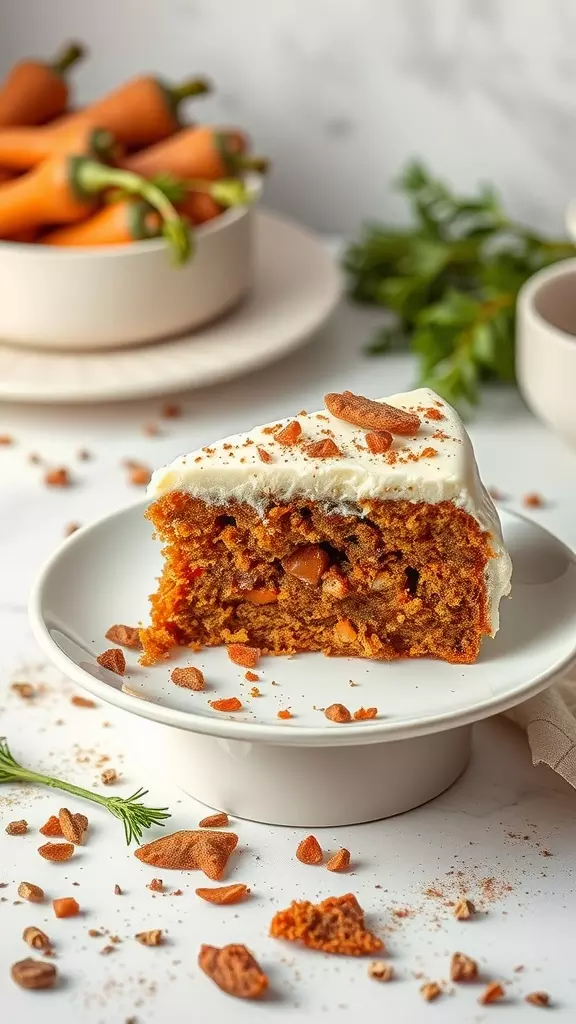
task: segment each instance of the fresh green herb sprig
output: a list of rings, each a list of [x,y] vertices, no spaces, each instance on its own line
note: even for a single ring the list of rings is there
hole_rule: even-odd
[[[167,808],[151,809],[138,802],[147,794],[146,790],[140,789],[128,798],[123,798],[115,796],[107,797],[67,782],[26,769],[15,760],[4,738],[0,738],[0,783],[21,782],[37,783],[56,788],[101,805],[122,821],[128,846],[133,840],[139,843],[144,830],[156,825],[163,825],[163,821],[171,816]]]
[[[492,187],[482,187],[475,198],[459,197],[440,181],[432,177],[421,163],[415,162],[409,165],[396,185],[408,199],[414,223],[407,228],[365,225],[359,240],[348,248],[343,261],[350,278],[350,294],[356,301],[383,306],[395,314],[394,323],[379,330],[367,350],[375,356],[408,344],[417,355],[419,383],[438,391],[448,402],[459,406],[477,403],[482,382],[489,380],[514,381],[515,304],[519,288],[537,270],[576,254],[576,248],[567,241],[551,241],[507,218]]]

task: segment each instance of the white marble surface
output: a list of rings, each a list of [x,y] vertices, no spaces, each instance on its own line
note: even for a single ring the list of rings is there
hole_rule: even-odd
[[[349,847],[354,861],[353,874],[338,877],[294,861],[298,831],[235,821],[240,840],[228,877],[251,885],[253,897],[243,906],[218,909],[201,902],[193,893],[203,876],[156,871],[140,864],[124,846],[120,825],[97,807],[37,789],[1,787],[0,821],[26,817],[32,829],[27,837],[8,837],[0,828],[0,925],[0,987],[3,1019],[69,1024],[81,1017],[88,1024],[117,1024],[135,1017],[139,1024],[206,1022],[225,1014],[238,1021],[293,1019],[303,1015],[314,1021],[355,1019],[360,1009],[377,1020],[478,1024],[501,1012],[513,1024],[540,1012],[522,1002],[527,991],[549,990],[559,1019],[573,1020],[576,1010],[576,972],[572,949],[576,795],[548,770],[532,768],[524,737],[507,722],[496,720],[477,726],[472,767],[454,787],[436,801],[405,816],[365,826],[321,831],[324,848]],[[412,365],[405,356],[373,361],[358,354],[376,316],[344,308],[316,341],[288,360],[243,379],[182,398],[183,418],[163,422],[159,438],[144,438],[141,425],[156,419],[161,401],[89,408],[1,408],[0,433],[12,433],[16,444],[0,449],[1,481],[0,594],[0,728],[23,761],[90,787],[99,782],[98,757],[104,753],[123,776],[115,791],[126,795],[141,783],[149,787],[154,804],[170,804],[174,827],[194,827],[205,812],[173,784],[160,782],[151,749],[147,774],[137,770],[126,719],[105,706],[86,711],[69,704],[73,688],[45,664],[29,632],[25,607],[27,590],[40,564],[58,542],[68,521],[88,522],[134,498],[119,461],[128,455],[155,465],[218,436],[321,402],[323,392],[345,386],[372,395],[402,390],[411,384]],[[486,481],[499,486],[519,508],[521,494],[538,488],[549,501],[534,517],[576,546],[573,482],[576,458],[534,421],[515,394],[506,390],[490,395],[471,429]],[[353,890],[384,937],[399,980],[384,987],[366,978],[366,963],[300,950],[266,938],[272,913],[297,897],[314,899]],[[227,999],[198,970],[195,957],[201,942],[221,943],[245,941],[269,971],[274,995],[258,1007]],[[429,1007],[417,991],[423,978],[446,979],[450,954],[458,948],[479,959],[485,979],[502,978],[508,991],[506,1006],[482,1008],[477,1004],[478,986],[460,988]],[[54,941],[62,982],[56,990],[43,994],[23,992],[8,979],[9,966],[30,952],[19,936],[28,924],[40,925]],[[68,864],[51,865],[38,858],[38,826],[64,803],[91,816],[91,838]],[[48,898],[76,895],[84,913],[74,920],[55,921],[50,904],[19,904],[16,889],[21,879],[43,885]],[[42,469],[27,462],[28,452],[37,451],[48,463],[69,465],[76,481],[70,490],[48,490],[42,483]],[[464,889],[482,911],[472,923],[456,922],[445,904]],[[149,950],[133,940],[135,932],[158,926],[167,930],[167,945]],[[11,681],[24,679],[46,688],[27,705],[8,688]],[[122,939],[109,956],[99,955],[107,937],[88,938],[88,928],[104,929]],[[156,874],[164,878],[168,894],[153,895],[145,885]],[[94,454],[90,462],[75,461],[79,446]]]
[[[573,56],[576,6],[567,0],[294,0],[273,3],[264,0],[99,0],[22,0],[4,1],[0,39],[0,69],[22,53],[50,54],[71,34],[86,39],[94,54],[77,72],[78,99],[81,103],[140,69],[156,70],[176,79],[197,70],[210,74],[219,87],[218,95],[190,107],[190,116],[239,123],[252,131],[260,149],[272,155],[276,168],[267,193],[271,205],[323,230],[356,231],[362,218],[400,216],[401,202],[390,194],[390,182],[409,158],[417,154],[463,189],[490,178],[501,189],[512,213],[554,232],[561,230],[563,211],[574,190],[574,126],[576,115],[576,67]]]

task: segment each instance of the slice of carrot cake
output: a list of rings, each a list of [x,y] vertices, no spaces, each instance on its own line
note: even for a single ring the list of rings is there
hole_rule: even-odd
[[[497,633],[499,600],[510,591],[511,563],[503,543],[497,512],[480,480],[470,440],[457,413],[431,390],[422,389],[377,401],[347,393],[326,395],[324,411],[295,416],[231,437],[180,458],[154,473],[148,491],[153,501],[146,513],[164,546],[164,567],[157,592],[152,596],[152,624],[141,632],[144,665],[156,662],[177,645],[196,647],[241,643],[275,654],[310,651],[387,660],[427,656],[458,663],[474,662],[483,636]]]

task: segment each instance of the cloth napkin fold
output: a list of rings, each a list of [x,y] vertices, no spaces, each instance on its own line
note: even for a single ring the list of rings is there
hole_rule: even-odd
[[[541,694],[506,712],[506,716],[526,731],[534,765],[545,763],[576,789],[576,669],[572,669],[566,677]]]

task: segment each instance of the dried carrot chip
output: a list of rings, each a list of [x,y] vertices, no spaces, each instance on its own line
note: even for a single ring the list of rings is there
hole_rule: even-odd
[[[96,658],[98,664],[112,672],[120,676],[125,675],[126,663],[124,655],[121,650],[113,648],[105,651]]]
[[[242,703],[236,696],[231,698],[224,698],[212,701],[209,702],[210,706],[215,710],[219,712],[234,712],[242,709]]]
[[[195,891],[198,896],[206,901],[219,905],[227,905],[240,902],[246,895],[250,893],[250,889],[244,884],[238,883],[232,885],[213,888],[197,888]]]
[[[309,835],[299,843],[296,853],[296,858],[301,862],[308,865],[315,865],[321,863],[323,859],[323,853],[318,841],[313,835]]]

